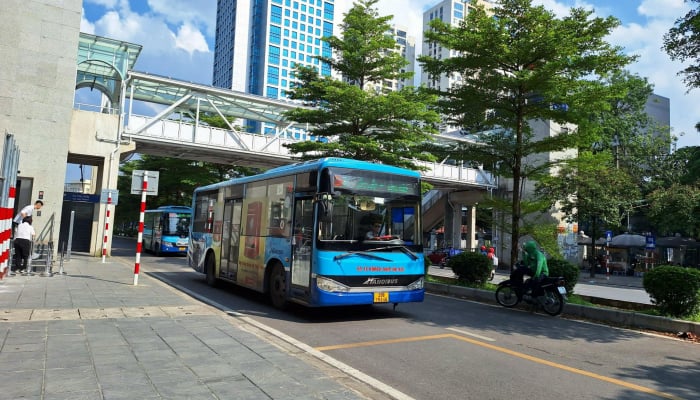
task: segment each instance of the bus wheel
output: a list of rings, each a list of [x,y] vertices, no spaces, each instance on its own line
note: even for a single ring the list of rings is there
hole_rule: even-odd
[[[271,302],[275,308],[284,309],[286,305],[286,277],[284,269],[281,264],[274,264],[272,268],[268,282],[268,290]]]
[[[215,267],[214,258],[211,256],[207,256],[205,262],[206,284],[212,287],[215,287],[217,283],[217,279],[215,273]]]
[[[154,254],[156,257],[160,257],[161,255],[161,247],[160,243],[155,243],[154,246],[153,250]]]

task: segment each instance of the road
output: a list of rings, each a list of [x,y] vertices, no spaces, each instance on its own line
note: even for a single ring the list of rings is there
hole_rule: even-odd
[[[287,311],[275,310],[261,295],[226,285],[216,289],[206,286],[203,276],[189,269],[184,257],[155,257],[144,253],[141,259],[142,272],[151,274],[182,290],[249,317],[321,352],[415,399],[492,399],[519,398],[560,399],[564,398],[597,399],[696,398],[700,390],[699,372],[700,347],[696,344],[599,325],[557,318],[447,297],[428,295],[423,303],[401,304],[395,312],[390,306],[314,309],[293,306]],[[122,251],[113,246],[113,255],[129,260],[134,247],[132,240]]]

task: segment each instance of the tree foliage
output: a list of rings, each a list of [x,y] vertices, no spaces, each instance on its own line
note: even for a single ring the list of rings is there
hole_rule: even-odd
[[[679,233],[685,236],[700,238],[700,187],[696,186],[678,184],[674,184],[668,188],[660,189],[653,192],[648,196],[649,206],[647,216],[654,226],[658,233],[668,235]]]
[[[674,26],[664,36],[664,43],[663,48],[673,60],[690,61],[690,64],[678,74],[684,76],[684,81],[690,90],[694,88],[700,88],[700,0],[686,0],[696,4],[695,8],[690,10],[686,15],[676,20]]]
[[[619,94],[608,99],[607,107],[590,113],[588,118],[581,121],[577,127],[583,139],[580,143],[580,149],[588,150],[594,147],[596,152],[607,152],[613,157],[610,167],[625,170],[630,178],[634,179],[644,195],[653,190],[666,178],[668,172],[666,162],[674,141],[670,134],[670,127],[660,125],[647,113],[646,105],[653,92],[653,88],[646,79],[625,71],[617,71],[604,81],[611,88],[610,92]]]
[[[312,108],[301,107],[287,112],[286,117],[297,122],[310,124],[311,133],[319,140],[301,142],[285,145],[294,153],[300,153],[303,160],[332,156],[379,162],[414,169],[419,169],[414,160],[434,161],[434,155],[421,151],[425,143],[431,141],[435,131],[433,127],[439,120],[438,114],[431,107],[435,100],[434,96],[411,87],[405,87],[396,91],[384,91],[383,82],[411,78],[413,74],[405,71],[406,60],[396,51],[397,43],[387,33],[391,16],[380,17],[374,7],[378,0],[360,0],[346,14],[341,27],[343,31],[342,37],[324,37],[335,57],[323,56],[315,57],[342,75],[342,80],[320,75],[316,68],[307,66],[297,66],[295,73],[296,85],[288,94],[292,99],[301,101]]]
[[[451,155],[456,159],[473,161],[494,168],[494,173],[513,180],[511,203],[511,260],[516,260],[522,215],[521,200],[525,181],[546,176],[557,161],[541,155],[577,146],[578,137],[572,132],[536,137],[532,127],[534,121],[552,121],[560,123],[577,123],[590,116],[591,111],[609,107],[609,98],[619,98],[616,88],[605,84],[602,79],[621,69],[635,58],[623,54],[620,48],[611,45],[604,40],[620,22],[614,18],[592,18],[592,12],[574,7],[567,16],[560,19],[542,6],[533,6],[531,0],[500,0],[488,12],[476,2],[464,21],[456,27],[436,19],[431,22],[431,29],[424,34],[427,41],[456,51],[455,56],[445,59],[424,56],[419,59],[425,71],[435,77],[445,74],[460,79],[451,88],[435,88],[434,92],[440,96],[439,108],[448,118],[449,123],[460,127],[477,137],[477,143],[464,145]]]
[[[118,178],[119,202],[115,211],[115,225],[120,226],[125,223],[131,223],[139,220],[139,215],[141,196],[130,194],[133,170],[159,171],[158,196],[147,196],[146,204],[148,209],[156,208],[165,205],[191,205],[193,191],[197,187],[218,182],[238,176],[250,175],[255,172],[249,168],[192,161],[174,158],[142,155],[135,159],[122,163],[120,167],[120,174]]]
[[[549,199],[558,205],[558,209],[563,212],[567,220],[571,222],[598,220],[602,224],[598,226],[613,229],[619,229],[623,215],[631,210],[636,200],[640,199],[640,193],[637,184],[624,170],[611,166],[611,156],[607,153],[593,153],[588,151],[580,153],[578,158],[569,161],[561,166],[557,173],[542,179],[537,186],[537,192],[541,197]],[[598,232],[590,232],[591,237],[597,237]]]
[[[677,170],[679,175],[678,180],[681,184],[700,186],[700,146],[690,146],[688,147],[684,147],[673,153],[673,158],[670,160],[672,164],[667,168]]]

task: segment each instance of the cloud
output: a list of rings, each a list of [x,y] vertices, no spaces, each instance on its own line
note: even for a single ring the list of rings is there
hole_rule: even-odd
[[[100,4],[114,6],[92,22],[84,17],[81,26],[85,32],[142,45],[143,48],[134,68],[139,71],[153,73],[183,80],[206,84],[211,84],[213,56],[205,36],[196,24],[205,25],[206,16],[200,16],[185,18],[179,6],[183,2],[173,1],[174,9],[179,9],[171,14],[163,14],[166,9],[157,1],[158,12],[145,7],[140,13],[132,10],[127,0],[111,1],[101,0]],[[212,0],[207,0],[206,3],[216,3]],[[86,0],[94,3],[99,0]]]
[[[689,10],[689,7],[684,0],[643,0],[637,9],[637,12],[641,15],[654,18],[660,18],[669,19],[673,21],[682,16]]]
[[[207,36],[212,38],[215,36],[217,4],[217,0],[200,0],[196,1],[186,0],[148,0],[148,4],[154,14],[161,16],[170,24],[179,25],[188,25],[196,27],[205,31]]]
[[[188,24],[183,24],[178,31],[177,35],[175,37],[175,43],[176,47],[185,50],[191,55],[194,51],[198,51],[208,53],[209,49],[206,40],[200,31]]]
[[[81,17],[80,26],[80,31],[86,33],[91,34],[95,34],[95,25],[89,21],[85,18],[85,13],[84,9],[83,9]]]

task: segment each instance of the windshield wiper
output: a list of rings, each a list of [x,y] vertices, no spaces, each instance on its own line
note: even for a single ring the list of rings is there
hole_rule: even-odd
[[[340,255],[336,255],[334,258],[334,262],[335,261],[348,257],[352,255],[359,255],[383,261],[392,261],[389,259],[372,254],[362,251],[355,251],[353,252],[348,252]]]
[[[394,245],[392,246],[388,246],[360,251],[350,252],[340,255],[334,256],[334,261],[341,259],[354,254],[359,254],[364,256],[381,260],[386,261],[392,261],[382,257],[367,253],[370,252],[382,250],[395,249],[397,248],[412,258],[412,260],[417,260],[418,256],[413,252],[405,246],[401,245]]]
[[[413,260],[417,260],[418,256],[408,248],[406,246],[402,245],[394,245],[392,246],[388,246],[379,248],[371,249],[371,251],[383,250],[392,249],[398,248],[399,249],[406,254],[410,256]]]

